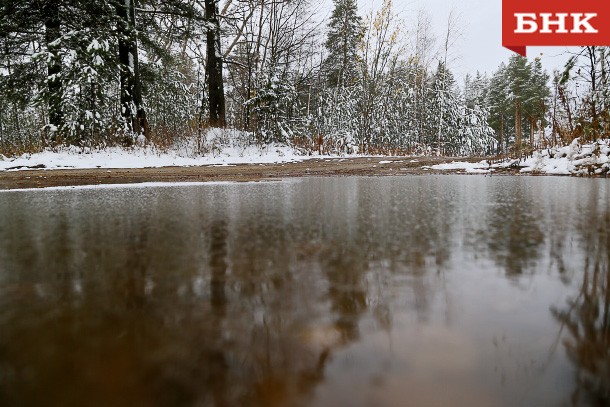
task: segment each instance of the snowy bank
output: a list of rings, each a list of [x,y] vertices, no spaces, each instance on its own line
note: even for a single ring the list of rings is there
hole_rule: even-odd
[[[463,171],[467,173],[488,173],[498,170],[517,167],[521,173],[556,175],[600,175],[609,173],[610,151],[610,140],[603,140],[593,143],[581,145],[579,139],[575,139],[569,146],[552,148],[535,151],[531,157],[524,159],[510,159],[500,163],[491,164],[486,161],[476,163],[464,162],[455,162],[424,167],[424,169],[455,171]]]
[[[279,163],[300,161],[314,157],[305,156],[289,146],[276,144],[258,145],[247,139],[248,133],[231,130],[210,129],[204,137],[202,145],[197,148],[194,142],[175,146],[165,151],[149,146],[139,146],[131,148],[116,147],[101,149],[95,149],[75,147],[66,147],[33,154],[25,154],[19,157],[11,158],[0,156],[0,171],[11,170],[46,169],[81,169],[104,168],[135,168],[185,166],[228,165],[248,163],[252,164]],[[204,155],[197,151],[205,151]]]
[[[526,173],[535,173],[569,175],[596,175],[607,174],[609,170],[610,140],[601,140],[595,143],[581,145],[578,137],[569,146],[558,148],[542,150],[534,153],[533,157],[525,160],[518,166],[523,167],[520,171]]]
[[[0,160],[0,170],[53,169],[67,169],[72,168],[79,169],[102,168],[135,168],[181,166],[224,165],[231,165],[243,163],[275,163],[301,161],[310,157],[299,155],[291,148],[284,146],[265,146],[261,148],[252,146],[244,149],[230,148],[223,149],[218,153],[195,157],[184,156],[175,151],[160,152],[153,148],[145,147],[140,147],[128,149],[118,148],[109,148],[101,150],[84,149],[71,147],[55,151],[49,150],[34,154],[26,154],[16,158]]]

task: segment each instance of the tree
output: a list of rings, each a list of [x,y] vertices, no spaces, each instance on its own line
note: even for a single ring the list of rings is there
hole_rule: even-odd
[[[587,46],[581,48],[579,52],[573,55],[566,64],[560,85],[567,86],[571,81],[576,86],[581,85],[585,92],[581,96],[572,92],[580,101],[578,108],[578,117],[575,118],[580,132],[589,139],[596,140],[603,135],[610,135],[610,81],[608,72],[610,68],[610,47]]]
[[[438,54],[435,48],[436,39],[433,33],[431,18],[430,14],[424,9],[420,9],[417,14],[417,18],[415,24],[415,32],[412,38],[410,65],[413,65],[411,70],[412,75],[411,80],[414,91],[413,96],[413,119],[416,142],[420,149],[427,149],[427,141],[424,126],[430,118],[428,117],[427,102],[426,98],[428,91],[427,89],[428,77],[430,73],[432,61],[438,58]]]
[[[181,141],[178,137],[198,137],[195,145],[202,147],[204,124],[235,127],[251,132],[244,139],[261,142],[280,142],[313,149],[339,152],[354,151],[357,144],[362,152],[402,152],[462,154],[485,151],[491,145],[488,121],[500,130],[500,140],[513,140],[520,125],[532,132],[542,127],[545,110],[544,95],[535,90],[544,87],[545,75],[539,64],[512,60],[489,81],[482,76],[468,81],[463,97],[451,74],[450,45],[458,37],[452,13],[442,43],[436,48],[430,17],[424,12],[418,13],[412,34],[404,31],[390,0],[369,15],[366,25],[357,13],[356,0],[336,0],[327,32],[321,30],[310,0],[141,0],[22,0],[0,2],[0,150],[14,152],[54,145],[102,146],[133,143],[142,133],[149,141],[166,146]],[[606,78],[607,64],[597,64],[595,106],[607,106]],[[598,128],[603,128],[603,108],[596,108]],[[597,60],[608,61],[607,52],[596,50]],[[583,111],[580,107],[574,116],[583,121]]]
[[[529,130],[530,134],[530,144],[533,144],[533,134],[539,126],[544,127],[545,123],[545,113],[550,91],[547,84],[549,77],[542,69],[539,58],[529,63],[526,58],[515,55],[510,58],[507,65],[502,64],[493,76],[490,82],[488,92],[488,101],[491,111],[491,125],[499,136],[499,143],[502,148],[510,141],[514,142],[515,149],[520,150],[522,146],[524,129]]]
[[[205,0],[205,17],[207,24],[206,45],[207,53],[206,72],[208,88],[209,122],[210,126],[215,127],[225,127],[226,123],[225,108],[225,101],[223,77],[223,68],[222,55],[220,45],[220,26],[218,18],[218,0]]]
[[[334,87],[349,85],[354,84],[359,72],[358,62],[361,58],[358,54],[358,47],[364,34],[364,28],[362,19],[357,13],[357,4],[355,0],[333,0],[334,7],[328,27],[329,29],[325,46],[328,54],[324,61],[322,68],[329,84]]]
[[[371,13],[369,17],[368,27],[363,38],[363,58],[361,78],[362,96],[357,114],[361,117],[359,129],[360,134],[359,139],[362,146],[361,151],[369,153],[374,145],[389,137],[388,128],[388,123],[385,119],[385,109],[391,96],[383,86],[394,83],[394,74],[401,58],[405,52],[405,47],[400,41],[400,22],[394,12],[392,0],[384,0],[382,6],[375,14]]]
[[[144,134],[148,139],[148,125],[142,99],[142,86],[140,78],[139,49],[138,51],[138,31],[136,27],[136,0],[120,0],[115,2],[118,17],[117,24],[119,68],[120,76],[120,97],[121,113],[124,119],[128,131],[138,134]]]
[[[58,1],[47,1],[43,8],[46,16],[44,23],[45,27],[45,44],[47,48],[48,55],[47,60],[47,85],[49,93],[48,103],[49,119],[49,124],[55,129],[62,127],[63,123],[63,117],[61,105],[61,96],[62,92],[61,75],[62,65],[61,67],[60,42],[61,35],[60,28],[60,11]]]
[[[258,18],[250,18],[252,26],[244,31],[243,60],[246,64],[242,72],[244,95],[247,99],[244,103],[245,122],[257,133],[257,140],[261,142],[288,142],[298,133],[300,137],[309,138],[313,137],[308,122],[310,118],[312,92],[319,63],[312,55],[316,54],[314,46],[317,39],[315,26],[312,22],[312,12],[310,6],[306,0],[261,2]]]
[[[455,86],[455,81],[452,74],[448,70],[443,62],[439,61],[437,69],[433,76],[430,79],[428,100],[430,112],[429,116],[435,119],[428,122],[430,135],[435,135],[436,140],[430,140],[430,143],[436,144],[436,150],[438,155],[445,152],[443,143],[455,146],[458,142],[460,114],[463,106]]]
[[[504,152],[508,143],[508,136],[510,125],[510,121],[507,116],[510,116],[510,101],[506,94],[508,86],[508,76],[506,73],[506,66],[503,62],[490,80],[486,103],[490,108],[490,126],[496,131],[499,149],[499,153]]]
[[[457,40],[461,35],[458,28],[457,17],[452,9],[448,17],[446,34],[443,46],[443,53],[442,70],[439,63],[439,70],[436,72],[441,74],[437,81],[438,89],[441,93],[450,94],[448,79],[454,80],[447,77],[447,60],[450,48]],[[445,109],[445,98],[440,99],[438,119],[439,123],[438,127],[437,148],[437,155],[441,155],[442,151],[442,133]],[[452,108],[454,106],[447,106],[448,108]]]
[[[572,116],[573,109],[567,95],[568,91],[565,83],[562,83],[562,74],[556,69],[553,74],[552,87],[552,95],[550,107],[551,129],[551,141],[553,146],[559,144],[569,144],[572,140],[572,136],[574,132],[574,124]]]
[[[487,106],[487,96],[490,85],[490,81],[486,74],[482,74],[478,71],[473,79],[468,73],[464,80],[464,95],[466,106],[471,109],[473,109],[477,106]]]

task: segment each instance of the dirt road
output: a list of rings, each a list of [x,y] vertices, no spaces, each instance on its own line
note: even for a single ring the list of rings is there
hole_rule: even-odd
[[[0,172],[0,189],[14,189],[85,185],[154,182],[250,181],[255,181],[295,177],[324,176],[380,176],[436,174],[449,172],[425,169],[421,167],[459,160],[477,162],[483,158],[419,157],[359,157],[355,158],[312,159],[300,162],[277,164],[244,164],[228,166],[172,167],[134,169],[82,169],[48,170],[43,169]]]

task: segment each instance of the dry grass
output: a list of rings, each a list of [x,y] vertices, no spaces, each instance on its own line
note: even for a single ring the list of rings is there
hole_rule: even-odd
[[[6,142],[0,142],[0,154],[9,157],[15,157],[20,156],[24,154],[32,154],[40,152],[44,150],[44,145],[38,140],[27,140],[23,141],[17,140]]]

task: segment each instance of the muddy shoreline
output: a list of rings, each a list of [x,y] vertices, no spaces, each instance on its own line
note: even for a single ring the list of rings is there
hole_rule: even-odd
[[[442,171],[422,168],[428,166],[455,161],[478,162],[485,158],[477,157],[464,158],[450,157],[359,157],[355,158],[334,158],[312,159],[300,162],[269,164],[246,164],[219,166],[168,167],[133,169],[111,169],[107,168],[89,169],[38,169],[0,172],[0,190],[65,186],[138,183],[147,182],[162,182],[259,181],[294,177],[361,176],[385,176],[463,173],[465,171]],[[518,168],[511,169],[494,170],[493,175],[511,174],[518,175]]]

